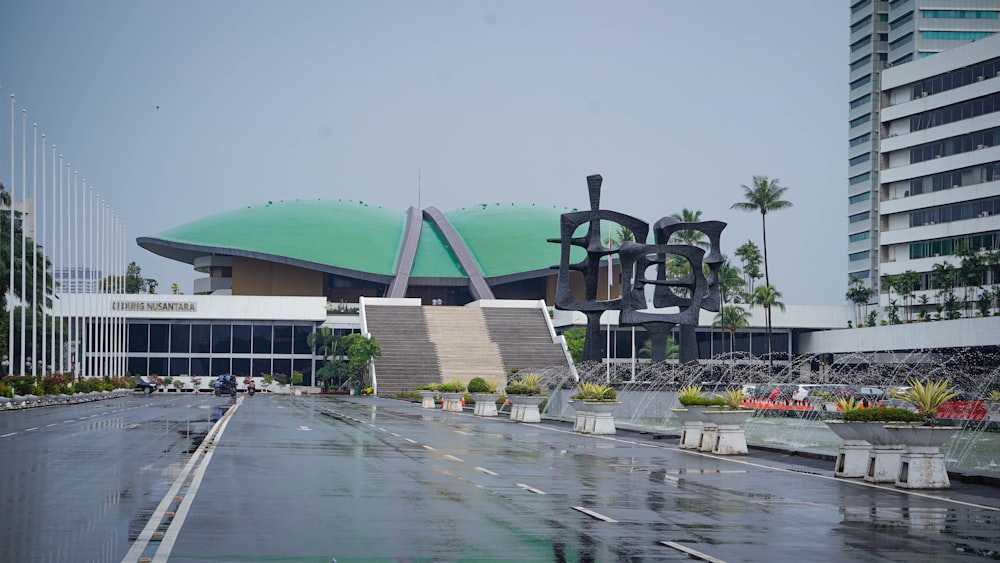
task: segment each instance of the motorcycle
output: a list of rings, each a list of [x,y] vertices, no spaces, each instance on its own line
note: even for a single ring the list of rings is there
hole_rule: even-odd
[[[249,385],[247,388],[247,390],[248,396],[252,397],[253,396],[255,392],[255,388],[253,385]]]

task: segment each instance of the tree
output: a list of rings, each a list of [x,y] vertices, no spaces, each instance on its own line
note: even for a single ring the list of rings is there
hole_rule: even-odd
[[[12,200],[9,192],[0,183],[0,207],[5,211],[0,213],[0,242],[0,255],[0,305],[3,311],[7,311],[7,297],[9,293],[25,304],[30,304],[34,295],[35,310],[39,311],[51,307],[54,284],[51,274],[52,264],[30,237],[24,237],[21,225],[22,213],[12,209]],[[15,282],[12,287],[9,285],[12,267]],[[22,275],[26,281],[23,295],[20,281]],[[12,240],[10,235],[12,214],[14,218]],[[42,278],[40,269],[44,266],[47,274]],[[10,262],[13,253],[13,264]],[[36,263],[40,270],[36,271]],[[24,253],[24,263],[21,262]]]
[[[845,295],[846,299],[855,305],[855,324],[860,327],[867,313],[868,305],[875,292],[873,288],[865,286],[860,279],[852,275],[850,278],[850,287]],[[862,307],[864,310],[864,316],[862,316]]]
[[[971,316],[972,307],[974,299],[970,294],[970,288],[982,288],[984,275],[987,270],[986,257],[966,243],[961,243],[955,251],[955,255],[961,258],[958,276],[963,288],[964,300],[967,316]]]
[[[316,372],[317,378],[323,382],[324,388],[328,388],[330,382],[336,378],[338,383],[345,370],[341,368],[343,363],[336,359],[328,362],[329,356],[336,356],[338,352],[338,347],[341,338],[335,334],[331,328],[322,326],[319,330],[309,334],[306,341],[315,356],[316,352],[322,355],[323,365]]]
[[[950,320],[961,316],[959,310],[961,307],[954,292],[954,288],[959,284],[959,272],[950,262],[944,261],[933,265],[931,278],[934,288],[937,289],[937,295],[939,302],[939,311],[946,309],[945,313]]]
[[[132,261],[127,266],[124,278],[124,292],[128,294],[137,294],[142,293],[155,294],[156,288],[158,284],[157,280],[150,278],[143,278],[141,274],[141,269],[136,262]],[[122,276],[107,276],[102,280],[101,285],[102,291],[107,293],[112,291],[121,286],[123,280]]]
[[[752,240],[748,240],[747,242],[737,248],[735,252],[736,256],[739,257],[743,264],[744,283],[745,283],[743,291],[746,294],[750,294],[758,279],[763,275],[760,269],[762,257],[761,258],[760,250]]]
[[[689,229],[686,229],[677,231],[671,235],[670,244],[681,244],[700,247],[701,248],[708,248],[709,244],[705,239],[705,235],[700,231]],[[684,208],[681,213],[673,213],[672,217],[684,223],[695,223],[701,221],[701,211],[694,211]]]
[[[665,343],[664,359],[679,359],[680,351],[679,345],[675,341],[672,336],[667,336]],[[652,358],[652,338],[647,338],[646,340],[637,352],[637,357],[642,358]]]
[[[627,227],[623,225],[620,225],[618,230],[614,237],[614,241],[618,247],[625,241],[634,241],[635,237],[634,233]]]
[[[586,329],[581,327],[577,327],[564,332],[563,336],[566,342],[567,348],[574,362],[578,363],[582,361],[584,344],[585,341]]]
[[[776,307],[784,311],[786,310],[784,303],[780,301],[782,294],[772,286],[766,285],[756,287],[751,295],[750,302],[753,305],[758,305],[764,308],[765,312],[769,363],[773,369],[772,344],[772,335],[771,308]]]
[[[736,305],[722,307],[724,308],[715,316],[712,326],[727,329],[730,333],[730,354],[733,358],[735,364],[734,347],[735,333],[738,329],[747,327],[750,312]]]
[[[753,188],[741,184],[745,201],[734,203],[730,208],[745,211],[759,211],[762,218],[763,250],[765,281],[765,287],[770,287],[767,251],[766,222],[766,216],[769,211],[792,207],[792,203],[781,198],[788,189],[787,187],[779,187],[779,179],[770,179],[765,176],[753,176]]]
[[[358,333],[353,333],[341,338],[342,344],[345,344],[348,357],[348,369],[351,376],[356,378],[360,381],[366,380],[367,370],[373,359],[382,355],[380,347],[377,341],[373,338],[367,338]]]
[[[724,257],[724,262],[720,265],[718,282],[720,287],[720,292],[722,303],[736,302],[738,298],[744,298],[744,293],[742,290],[743,278],[739,268],[730,264],[729,259]]]

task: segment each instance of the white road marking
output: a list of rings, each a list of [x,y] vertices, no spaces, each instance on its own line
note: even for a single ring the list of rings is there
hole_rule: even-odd
[[[311,431],[312,429],[307,426],[301,425],[296,429],[306,431]]]
[[[618,521],[602,514],[596,512],[580,506],[574,506],[572,508],[590,516],[596,519],[611,523],[617,523]]]
[[[442,457],[451,461],[460,462],[465,461],[455,456],[448,454],[447,454]]]
[[[415,440],[407,438],[404,438],[404,440],[410,443],[418,443]]]
[[[0,438],[3,438],[13,436],[17,434],[16,432],[12,432],[2,435],[0,435]]]
[[[541,490],[522,483],[515,484],[520,488],[524,489],[535,494],[543,495],[548,494]]]
[[[665,541],[660,541],[661,544],[672,548],[711,563],[726,563],[725,561],[708,555],[699,551],[682,545],[675,542]]]
[[[497,473],[482,467],[475,467],[475,470],[479,471],[492,476],[497,476],[498,474]]]
[[[47,424],[46,427],[51,427],[56,426],[60,423],[50,423],[52,424]]]
[[[34,428],[29,428],[24,431],[28,432],[33,431],[39,429],[39,427],[32,427]]]
[[[472,436],[473,434],[466,431],[456,430],[453,432],[460,434],[468,436]]]
[[[423,445],[422,447],[430,451],[437,451],[436,449],[432,447],[427,445]]]
[[[398,433],[390,432],[390,435],[396,437],[401,437]]]

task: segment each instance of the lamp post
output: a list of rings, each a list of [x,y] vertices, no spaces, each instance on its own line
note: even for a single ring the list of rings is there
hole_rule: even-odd
[[[9,374],[9,364],[10,366],[9,358],[7,355],[3,355],[2,363],[3,371],[3,375],[6,375],[5,376]]]

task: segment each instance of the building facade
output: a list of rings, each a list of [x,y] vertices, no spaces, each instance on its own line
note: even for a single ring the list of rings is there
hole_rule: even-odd
[[[880,234],[883,223],[880,218],[880,174],[884,160],[880,158],[880,113],[883,107],[883,72],[990,36],[1000,30],[1000,0],[852,0],[850,4],[849,76],[848,191],[847,233],[848,237],[848,277],[859,279],[867,287],[880,289],[880,265],[886,261],[880,255]]]
[[[974,303],[997,282],[998,267],[987,259],[1000,248],[1000,34],[909,64],[890,68],[883,72],[880,115],[879,270],[882,279],[909,271],[920,274],[917,296],[940,302],[942,270],[948,267],[960,268],[963,259],[978,254],[985,262],[981,276],[959,282],[967,288],[956,297],[966,304]],[[887,307],[892,296],[884,289],[879,300]]]

